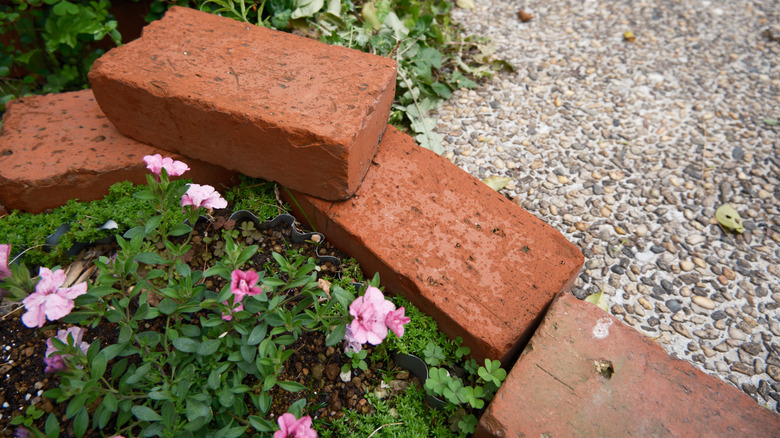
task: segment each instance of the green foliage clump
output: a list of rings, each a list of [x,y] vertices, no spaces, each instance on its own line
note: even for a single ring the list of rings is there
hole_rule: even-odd
[[[78,90],[87,87],[87,75],[93,63],[105,51],[95,43],[109,37],[109,46],[119,44],[121,37],[116,29],[117,23],[108,11],[111,5],[109,0],[70,2],[66,0],[13,0],[0,4],[0,32],[4,37],[0,42],[0,112],[4,111],[7,102],[17,97],[33,94]]]
[[[411,384],[406,390],[389,400],[381,400],[372,394],[367,394],[367,399],[376,412],[366,415],[353,410],[345,410],[346,415],[334,423],[326,425],[318,425],[319,436],[323,438],[336,437],[350,438],[367,437],[378,428],[382,427],[381,432],[375,435],[383,437],[408,438],[428,437],[437,438],[449,438],[455,436],[448,426],[448,415],[443,411],[429,408],[425,401],[425,391]]]
[[[288,206],[279,206],[276,201],[274,190],[274,183],[263,180],[240,175],[240,183],[225,192],[225,199],[234,206],[232,206],[232,211],[244,210],[248,210],[257,216],[261,222],[272,219],[277,216],[290,210]]]
[[[133,194],[141,190],[143,186],[136,186],[129,182],[120,182],[111,186],[108,195],[101,199],[89,202],[83,202],[72,200],[48,213],[34,214],[15,211],[0,220],[0,242],[12,244],[13,256],[27,248],[31,249],[23,255],[27,266],[53,266],[66,263],[70,258],[67,253],[75,243],[90,243],[111,236],[117,232],[121,233],[139,224],[143,212],[150,213],[152,209],[144,201],[134,198]],[[59,238],[58,244],[54,247],[46,246],[46,239],[64,224],[70,224],[70,229]],[[100,229],[109,220],[116,221],[117,229]],[[179,185],[185,185],[186,179],[174,182]],[[171,220],[183,220],[183,216],[179,215]]]

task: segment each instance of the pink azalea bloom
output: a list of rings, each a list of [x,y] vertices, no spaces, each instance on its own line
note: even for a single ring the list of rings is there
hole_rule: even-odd
[[[405,311],[405,307],[401,307],[396,310],[390,311],[387,315],[385,319],[385,323],[387,327],[391,329],[399,338],[403,336],[404,332],[404,325],[410,322],[412,320],[410,318],[404,316]]]
[[[64,271],[60,269],[54,272],[42,266],[39,271],[40,279],[35,287],[35,291],[22,301],[27,312],[22,317],[22,322],[28,327],[43,327],[47,318],[51,321],[59,319],[69,314],[74,306],[73,299],[87,292],[87,284],[83,282],[69,288],[60,288],[66,279]]]
[[[53,356],[49,357],[45,357],[44,360],[46,367],[44,371],[45,373],[56,372],[67,368],[67,365],[64,360],[63,356],[58,354],[54,354]]]
[[[373,345],[377,345],[381,343],[387,335],[387,328],[385,321],[388,313],[395,309],[395,305],[391,302],[385,299],[381,291],[377,288],[373,287],[369,287],[364,295],[356,299],[350,306],[350,313],[354,318],[350,327],[356,341],[362,344],[367,342]]]
[[[185,194],[181,197],[181,206],[191,205],[194,208],[203,207],[209,209],[221,209],[227,207],[227,202],[212,186],[208,185],[188,184],[189,188]]]
[[[89,347],[89,343],[81,341],[86,330],[80,327],[71,327],[66,330],[58,330],[56,337],[58,339],[67,345],[68,343],[68,335],[71,335],[73,341],[73,345],[79,347],[85,355]],[[46,341],[47,349],[45,353],[45,357],[48,357],[59,350],[54,346],[51,337]]]
[[[143,161],[147,164],[147,168],[154,174],[158,176],[161,174],[161,170],[164,168],[169,176],[179,176],[190,169],[186,164],[180,161],[175,161],[169,157],[163,157],[159,154],[144,156]]]
[[[9,262],[11,248],[11,244],[2,244],[0,247],[0,280],[11,276],[11,272]]]
[[[317,438],[317,434],[315,430],[311,428],[312,424],[311,417],[305,416],[297,420],[296,420],[294,415],[289,413],[285,413],[277,419],[280,429],[274,433],[273,438]]]

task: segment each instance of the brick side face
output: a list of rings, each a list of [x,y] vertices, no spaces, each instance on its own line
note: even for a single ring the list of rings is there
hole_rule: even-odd
[[[758,405],[744,393],[715,377],[703,373],[689,363],[669,357],[660,345],[593,305],[566,293],[554,302],[544,320],[481,418],[475,437],[551,436],[556,437],[616,437],[620,436],[655,437],[773,437],[780,431],[780,416]]]
[[[441,330],[453,337],[461,336],[477,358],[501,359],[505,364],[510,363],[521,346],[530,336],[552,298],[559,292],[570,288],[583,263],[583,255],[558,232],[443,158],[414,144],[411,138],[389,126],[363,184],[352,199],[341,202],[330,202],[297,193],[293,194],[306,214],[329,239],[359,261],[369,276],[378,271],[383,284],[392,292],[401,294],[438,320]]]
[[[219,166],[169,153],[136,141],[121,134],[105,117],[95,100],[90,89],[75,92],[26,97],[9,102],[0,133],[0,202],[10,210],[18,210],[36,213],[65,204],[70,198],[85,201],[98,199],[107,194],[111,184],[126,180],[139,184],[145,183],[145,176],[148,172],[141,158],[158,153],[186,162],[192,170],[183,175],[201,184],[209,184],[218,188],[233,183],[236,173]]]

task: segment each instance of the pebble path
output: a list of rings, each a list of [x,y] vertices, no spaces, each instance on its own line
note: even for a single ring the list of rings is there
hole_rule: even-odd
[[[780,129],[775,122],[780,116],[780,3],[775,0],[612,0],[559,0],[544,2],[481,0],[473,10],[455,9],[453,16],[469,34],[490,36],[500,57],[515,65],[515,73],[501,73],[475,90],[460,90],[438,110],[438,132],[445,136],[446,157],[480,180],[496,174],[513,178],[501,192],[560,231],[583,251],[587,261],[572,291],[580,298],[603,290],[611,313],[658,342],[670,353],[738,387],[762,405],[780,412]],[[744,234],[726,232],[715,220],[715,210],[727,202],[744,218]],[[518,18],[520,9],[534,17],[526,23]],[[632,43],[623,36],[629,30],[636,36]]]

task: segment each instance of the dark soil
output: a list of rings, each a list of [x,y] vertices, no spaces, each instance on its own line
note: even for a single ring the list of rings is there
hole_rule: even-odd
[[[384,373],[394,368],[394,363],[370,363],[367,371],[354,370],[352,379],[345,383],[339,377],[341,366],[348,360],[341,346],[326,347],[323,333],[306,333],[290,346],[295,352],[287,362],[279,380],[296,381],[306,386],[307,390],[293,394],[276,387],[271,390],[273,403],[269,419],[273,419],[287,411],[290,404],[303,397],[308,400],[309,416],[329,422],[344,416],[343,408],[368,414],[371,409],[364,396],[379,385]],[[63,431],[60,436],[73,436],[71,422],[63,419],[67,403],[57,404],[41,395],[47,390],[58,386],[59,378],[54,374],[44,374],[45,365],[43,360],[46,340],[70,325],[61,323],[47,325],[42,329],[30,329],[22,324],[20,318],[24,311],[20,303],[4,302],[0,307],[3,311],[0,315],[0,376],[3,380],[0,390],[0,437],[12,436],[16,426],[10,426],[10,420],[25,411],[32,404],[47,413],[55,412]],[[268,263],[274,264],[270,251],[283,253],[288,250],[297,250],[306,255],[332,255],[342,260],[347,257],[325,241],[319,247],[311,243],[292,243],[290,228],[279,228],[260,231],[247,224],[237,224],[227,220],[229,212],[215,216],[212,222],[202,221],[197,224],[192,241],[193,249],[188,255],[188,262],[193,269],[205,270],[219,257],[224,241],[218,239],[204,244],[204,237],[220,235],[221,228],[238,230],[241,242],[261,246],[250,266],[259,271]],[[103,346],[116,342],[119,331],[117,325],[103,320],[95,328],[87,327],[83,340],[90,343],[97,338]],[[117,248],[111,245],[86,249],[77,260],[92,260],[101,255],[112,255]],[[339,274],[339,267],[326,263],[321,266],[320,274],[334,277]],[[210,290],[219,290],[224,282],[211,277],[206,283]],[[390,392],[403,390],[409,382],[394,381]],[[143,324],[145,330],[153,329],[165,321],[150,320]],[[47,414],[34,423],[42,431]],[[88,430],[86,436],[101,436],[100,431]],[[403,379],[409,373],[399,373]],[[112,370],[109,362],[107,374]]]

